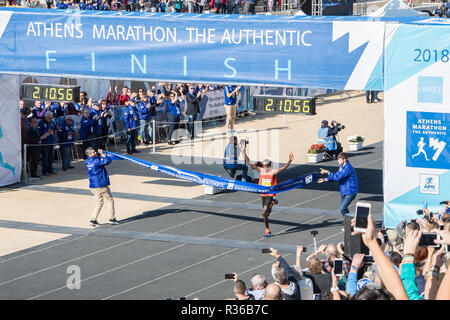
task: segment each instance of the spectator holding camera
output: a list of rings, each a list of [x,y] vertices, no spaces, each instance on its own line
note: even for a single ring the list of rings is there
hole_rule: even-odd
[[[334,120],[331,123],[331,128],[327,120],[323,120],[321,123],[321,127],[318,130],[318,143],[324,145],[326,151],[325,156],[331,159],[336,159],[337,155],[343,150],[341,145],[336,139],[335,135],[341,130],[345,128],[344,126]]]
[[[301,296],[300,289],[298,285],[297,280],[292,269],[285,260],[279,253],[276,249],[270,248],[271,252],[269,253],[277,259],[276,263],[273,264],[271,272],[276,284],[280,287],[283,294],[285,300],[301,300]]]

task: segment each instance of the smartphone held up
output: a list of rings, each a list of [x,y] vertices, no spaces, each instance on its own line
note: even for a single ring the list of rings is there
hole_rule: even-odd
[[[365,232],[367,228],[368,220],[368,215],[370,214],[371,210],[371,205],[370,203],[362,202],[357,202],[356,206],[355,215],[355,223],[354,230],[358,232]]]

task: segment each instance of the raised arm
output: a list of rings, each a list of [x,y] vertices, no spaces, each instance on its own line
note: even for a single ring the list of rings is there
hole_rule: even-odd
[[[277,170],[274,171],[274,174],[278,174],[287,169],[292,162],[294,158],[292,151],[289,155],[289,159],[287,163],[281,168]]]
[[[378,245],[375,237],[374,230],[374,225],[371,213],[370,215],[369,213],[367,221],[368,220],[367,228],[366,232],[362,234],[362,240],[372,253],[372,255],[377,266],[382,280],[385,285],[387,290],[398,300],[408,300],[408,296],[403,286],[401,279],[393,265],[386,256]],[[353,218],[351,223],[353,228],[355,224],[355,218]],[[358,234],[357,232],[353,232],[352,235]]]

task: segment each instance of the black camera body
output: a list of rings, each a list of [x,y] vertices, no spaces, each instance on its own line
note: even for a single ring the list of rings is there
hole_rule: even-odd
[[[438,204],[443,205],[448,205],[449,203],[449,201],[442,201]]]
[[[244,144],[245,145],[249,144],[249,141],[244,139],[241,139],[240,142],[240,144]]]
[[[312,235],[314,236],[318,234],[318,231],[316,230],[312,230],[311,232],[311,236]]]
[[[338,131],[340,131],[344,129],[345,129],[345,125],[341,125],[343,124],[337,122],[334,120],[331,122],[332,126],[334,122],[334,127],[337,127],[338,129]]]

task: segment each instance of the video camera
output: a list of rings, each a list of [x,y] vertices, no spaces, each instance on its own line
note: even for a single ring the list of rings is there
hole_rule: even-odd
[[[332,123],[331,124],[333,127],[337,127],[338,129],[338,131],[340,131],[344,129],[345,129],[345,125],[341,125],[343,124],[337,122],[334,120],[330,122]]]
[[[248,143],[249,145],[249,141],[244,139],[241,139],[240,142],[241,145],[245,145],[245,147]]]

